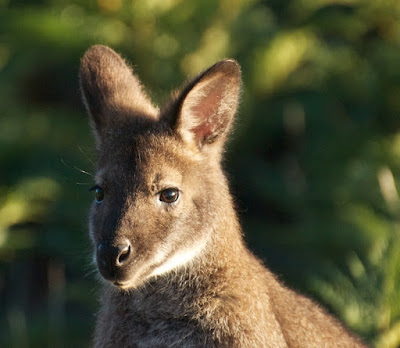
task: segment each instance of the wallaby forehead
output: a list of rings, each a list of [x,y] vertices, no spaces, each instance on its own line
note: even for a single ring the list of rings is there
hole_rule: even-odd
[[[148,181],[156,177],[161,180],[164,175],[176,173],[182,171],[194,161],[198,156],[195,151],[183,146],[181,141],[175,135],[161,134],[148,134],[142,135],[134,134],[127,138],[110,139],[103,144],[99,154],[97,176],[102,180],[106,179],[122,181],[133,180],[136,182]]]

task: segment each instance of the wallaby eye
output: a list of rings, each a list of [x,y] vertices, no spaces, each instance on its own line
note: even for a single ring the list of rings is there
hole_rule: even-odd
[[[100,187],[97,185],[96,185],[89,190],[91,191],[95,191],[95,199],[96,203],[101,203],[104,199],[104,190]]]
[[[98,187],[97,187],[95,191],[95,198],[97,203],[99,203],[103,201],[104,199],[104,192],[102,188]]]
[[[176,201],[179,197],[179,190],[175,188],[169,188],[162,191],[161,190],[160,197],[160,201],[170,204]]]

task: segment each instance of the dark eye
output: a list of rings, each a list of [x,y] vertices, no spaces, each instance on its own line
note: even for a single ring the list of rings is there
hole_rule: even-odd
[[[89,190],[91,191],[95,191],[95,197],[96,203],[101,203],[104,199],[104,190],[100,187],[96,185]]]
[[[179,196],[179,190],[174,188],[169,188],[162,191],[161,190],[160,197],[160,201],[167,203],[169,203],[169,204],[174,202],[177,201],[177,200]]]

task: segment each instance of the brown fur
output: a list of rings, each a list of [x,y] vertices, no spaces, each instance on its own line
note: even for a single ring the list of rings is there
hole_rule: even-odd
[[[87,51],[82,60],[80,73],[82,93],[95,131],[98,153],[98,164],[96,182],[105,198],[99,203],[93,203],[90,215],[90,234],[96,251],[95,256],[100,272],[104,278],[100,311],[98,315],[94,341],[96,347],[348,347],[363,347],[361,341],[350,334],[338,322],[310,300],[286,288],[246,248],[220,161],[224,143],[231,127],[238,103],[240,88],[240,67],[234,60],[224,60],[214,65],[191,82],[160,111],[151,104],[138,80],[122,59],[112,50],[103,46],[94,46]],[[170,187],[180,194],[178,200],[172,203],[161,201],[162,192]]]

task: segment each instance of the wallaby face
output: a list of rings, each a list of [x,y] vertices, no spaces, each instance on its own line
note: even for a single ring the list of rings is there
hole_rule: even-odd
[[[98,154],[98,161],[95,190],[96,198],[91,207],[90,220],[90,235],[93,242],[98,269],[103,277],[118,287],[125,289],[138,287],[147,280],[184,265],[204,251],[213,236],[213,228],[223,213],[223,197],[227,195],[226,183],[219,164],[222,148],[237,108],[240,86],[240,68],[234,60],[227,60],[216,64],[192,82],[161,111],[155,108],[144,93],[137,79],[121,58],[111,49],[101,46],[94,46],[83,57],[80,71],[82,92],[95,131]]]

